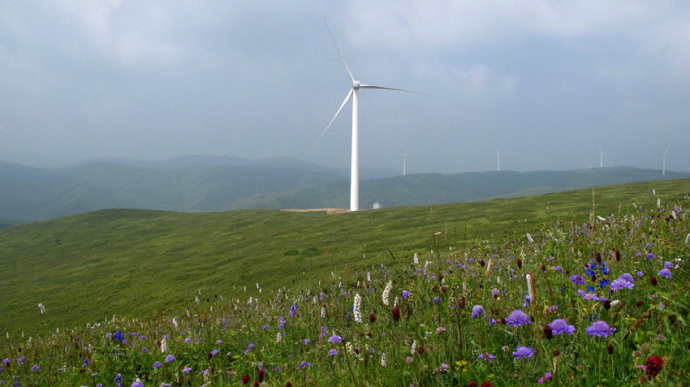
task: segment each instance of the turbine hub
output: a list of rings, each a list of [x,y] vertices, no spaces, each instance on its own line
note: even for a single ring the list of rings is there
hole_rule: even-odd
[[[353,83],[353,89],[358,89],[360,86],[360,81],[354,80]]]

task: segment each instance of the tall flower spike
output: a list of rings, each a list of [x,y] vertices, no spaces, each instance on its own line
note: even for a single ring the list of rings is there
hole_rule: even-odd
[[[355,322],[360,323],[362,323],[362,315],[360,310],[361,304],[361,298],[360,296],[357,292],[354,297],[353,314]]]
[[[382,296],[382,300],[384,305],[388,306],[389,304],[389,294],[392,289],[392,280],[389,280],[386,286],[383,291]]]
[[[527,274],[526,277],[527,284],[529,297],[530,297],[530,303],[535,303],[536,301],[535,286],[535,282],[533,278],[530,274]]]

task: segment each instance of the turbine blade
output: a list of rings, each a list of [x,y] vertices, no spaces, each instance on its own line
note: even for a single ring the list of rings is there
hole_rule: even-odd
[[[326,127],[322,132],[313,145],[312,148],[314,148],[330,127],[336,118],[350,98],[353,92],[352,88],[350,90],[346,97],[335,114]]]
[[[406,92],[423,95],[430,96],[429,94],[417,91],[395,88],[379,86],[372,85],[360,84],[360,88],[369,89],[370,89],[391,90],[396,91]]]
[[[323,16],[324,22],[331,38],[334,45],[338,53],[340,59],[343,64],[350,79],[354,84],[355,80],[355,79],[353,75],[345,61],[343,56],[335,40],[334,36],[331,31],[326,18],[327,17]]]

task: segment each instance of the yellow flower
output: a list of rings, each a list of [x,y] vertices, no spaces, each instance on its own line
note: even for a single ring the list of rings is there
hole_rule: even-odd
[[[584,307],[583,306],[583,311],[586,312],[588,311],[588,309]]]

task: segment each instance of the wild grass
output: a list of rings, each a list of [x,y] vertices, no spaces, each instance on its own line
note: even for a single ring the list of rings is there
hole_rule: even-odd
[[[53,312],[47,302],[45,315],[34,306],[34,319],[46,323],[44,333],[32,338],[15,334],[5,338],[0,353],[3,362],[0,380],[25,385],[232,385],[241,383],[259,385],[449,385],[534,385],[539,383],[570,386],[683,385],[690,381],[688,267],[690,214],[685,181],[674,190],[673,186],[630,186],[609,190],[609,197],[631,196],[616,203],[606,202],[607,190],[597,190],[596,215],[588,222],[592,191],[571,194],[571,216],[547,217],[558,202],[547,196],[537,199],[538,208],[530,208],[524,200],[519,213],[532,215],[531,220],[499,222],[498,228],[516,227],[518,231],[453,240],[453,232],[440,227],[448,222],[430,222],[426,216],[445,220],[457,210],[491,211],[491,202],[465,207],[404,209],[406,216],[422,210],[426,215],[405,220],[394,217],[386,225],[399,235],[415,227],[424,228],[424,246],[415,264],[414,253],[393,250],[363,258],[359,251],[347,255],[348,262],[320,262],[310,277],[298,275],[293,286],[290,276],[277,283],[259,275],[229,284],[237,291],[232,296],[208,287],[192,292],[174,313],[145,318],[134,313],[100,319],[70,329],[50,327],[45,319]],[[555,319],[563,319],[574,328],[572,335],[547,333]],[[396,211],[349,214],[362,225]],[[612,328],[603,338],[588,334],[602,321]],[[404,235],[389,240],[369,241],[372,246],[394,246]],[[284,257],[299,257],[306,248],[295,246],[296,255],[283,247]],[[525,321],[510,318],[517,309],[529,316]],[[534,279],[533,297],[529,298],[527,274]],[[122,228],[132,224],[119,216],[112,220]],[[623,277],[630,283],[622,288],[612,284]],[[361,298],[359,314],[354,311],[356,294]],[[87,241],[83,243],[112,244],[116,241]],[[532,354],[520,360],[512,353]],[[485,219],[502,219],[493,213]],[[333,239],[347,236],[328,233]],[[411,242],[422,239],[412,233]],[[155,218],[161,213],[146,213]]]

